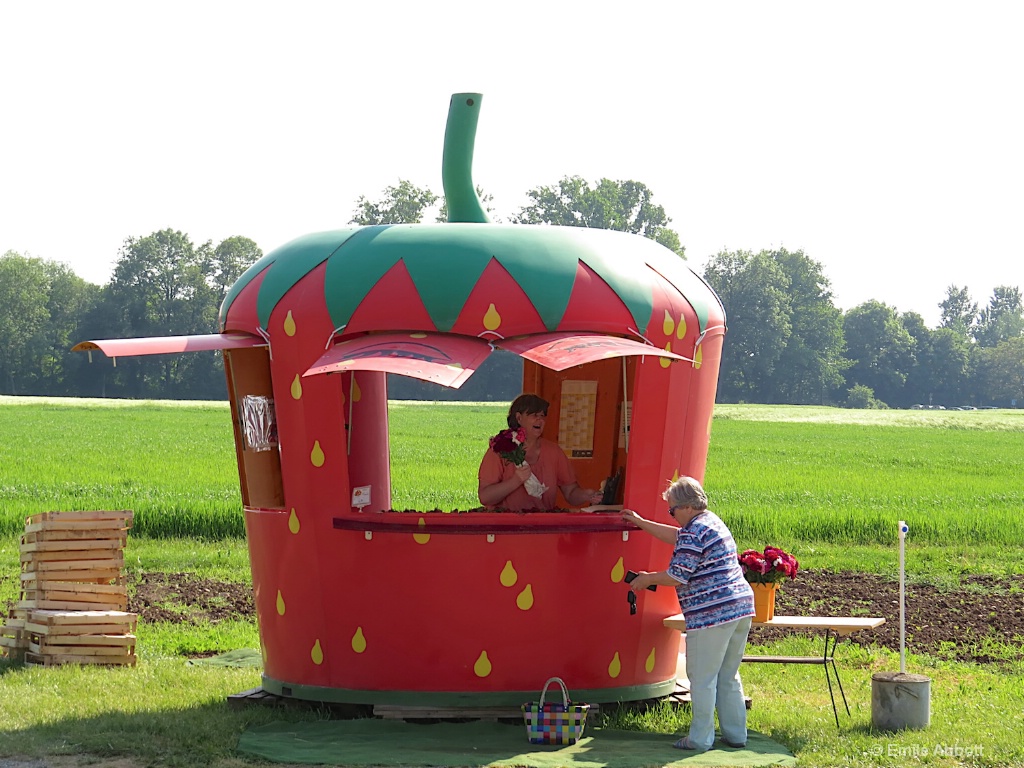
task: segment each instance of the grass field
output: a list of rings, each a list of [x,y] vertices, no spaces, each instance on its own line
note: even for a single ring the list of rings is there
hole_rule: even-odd
[[[797,553],[805,567],[893,573],[896,566],[896,520],[905,519],[911,527],[907,563],[912,578],[952,580],[962,573],[1022,574],[1020,550],[1024,540],[1024,411],[950,412],[850,411],[812,407],[718,406],[705,481],[715,509],[728,521],[741,547],[774,543]],[[226,405],[20,399],[0,397],[0,602],[15,597],[18,568],[17,538],[26,515],[47,510],[133,508],[137,521],[126,552],[129,570],[192,571],[214,578],[245,582],[249,577],[231,429]],[[254,620],[210,625],[142,625],[139,630],[140,666],[135,670],[18,668],[0,660],[0,756],[86,755],[126,759],[130,765],[252,765],[232,754],[239,733],[252,724],[319,714],[257,709],[234,711],[224,706],[224,696],[259,685],[259,671],[186,666],[185,659],[197,649],[230,649],[259,644]],[[1024,765],[1024,671],[1019,663],[976,666],[910,655],[907,667],[932,677],[932,728],[889,736],[870,731],[870,673],[898,668],[898,659],[888,651],[843,647],[844,682],[854,715],[837,734],[820,669],[752,664],[743,681],[756,702],[749,726],[787,744],[804,766],[883,766],[908,764],[1001,766]],[[390,411],[395,508],[475,508],[475,469],[488,437],[503,425],[504,405],[393,403]],[[668,733],[686,725],[686,715],[659,711],[640,718],[616,720],[613,725]],[[810,639],[790,639],[764,650],[781,655],[814,652]]]
[[[862,411],[790,406],[718,406],[705,480],[715,509],[726,517],[738,538],[874,546],[892,543],[897,520],[907,520],[915,544],[1005,547],[1024,542],[1024,449],[1024,411],[923,412],[919,411]],[[181,536],[212,539],[243,536],[232,435],[226,404],[129,403],[124,401],[42,401],[0,397],[0,468],[0,535],[18,533],[26,515],[43,510],[123,507],[135,511],[137,536]],[[487,438],[503,426],[504,404],[394,403],[390,409],[393,505],[397,509],[466,509],[476,507],[476,469]]]

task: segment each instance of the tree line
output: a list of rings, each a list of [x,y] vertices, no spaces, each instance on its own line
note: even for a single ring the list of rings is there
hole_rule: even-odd
[[[728,326],[720,376],[718,401],[842,405],[852,407],[908,407],[915,404],[1001,406],[1024,401],[1024,308],[1019,287],[998,286],[986,305],[979,308],[966,289],[950,285],[942,302],[939,328],[928,329],[920,315],[870,300],[845,312],[834,306],[831,286],[820,264],[800,251],[777,250],[721,252],[710,258],[702,274],[726,306]],[[232,283],[263,253],[253,240],[240,236],[194,246],[187,234],[169,229],[124,241],[109,282],[102,287],[85,281],[64,264],[9,251],[0,258],[0,394],[171,399],[225,399],[226,393],[221,354],[212,352],[116,359],[69,352],[81,340],[216,333],[218,309]],[[509,222],[614,229],[652,238],[686,259],[685,250],[664,209],[654,203],[652,191],[640,182],[602,179],[593,185],[579,177],[566,177],[554,184],[529,190],[528,201]],[[495,353],[459,391],[396,376],[389,377],[389,394],[398,399],[509,400],[521,386],[521,361],[516,355]],[[349,224],[420,223],[432,213],[437,221],[447,220],[443,197],[402,179],[376,199],[358,198]],[[492,198],[479,188],[478,194],[490,214]]]
[[[872,299],[844,312],[834,305],[831,287],[819,264],[801,251],[779,250],[720,252],[709,260],[703,276],[719,295],[727,311],[728,332],[723,352],[718,401],[735,402],[841,405],[859,408],[930,406],[1010,406],[1024,401],[1024,307],[1019,287],[997,286],[987,305],[980,310],[965,288],[949,285],[940,306],[940,326],[931,330],[917,312],[899,312],[896,308]]]

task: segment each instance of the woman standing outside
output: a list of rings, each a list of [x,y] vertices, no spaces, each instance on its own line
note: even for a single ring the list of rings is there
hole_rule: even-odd
[[[478,498],[485,507],[500,507],[510,511],[555,509],[558,489],[570,506],[581,506],[601,502],[602,492],[580,487],[570,463],[557,443],[543,438],[549,403],[538,395],[521,393],[511,404],[507,417],[508,428],[515,430],[522,427],[525,433],[525,460],[521,466],[517,467],[492,450],[488,450],[482,459],[478,472]],[[537,482],[526,484],[532,474]]]
[[[669,514],[677,525],[668,525],[646,520],[631,510],[623,510],[622,517],[660,540],[675,546],[668,568],[661,572],[641,572],[628,585],[637,592],[653,584],[674,587],[686,622],[686,671],[690,686],[692,718],[688,735],[673,744],[678,749],[704,751],[711,748],[715,740],[714,717],[717,708],[722,741],[731,748],[745,747],[747,737],[745,701],[739,672],[754,611],[752,588],[745,579],[737,558],[737,549],[731,533],[723,521],[707,508],[707,496],[699,481],[690,477],[680,477],[662,495],[669,505]]]

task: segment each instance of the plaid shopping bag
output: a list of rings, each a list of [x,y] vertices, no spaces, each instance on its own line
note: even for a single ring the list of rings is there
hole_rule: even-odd
[[[539,701],[524,703],[522,708],[528,739],[532,744],[548,744],[565,745],[574,744],[582,735],[590,708],[590,704],[574,704],[570,701],[567,688],[560,678],[552,677],[544,684]],[[562,703],[549,703],[545,701],[548,688],[554,682],[562,689]]]

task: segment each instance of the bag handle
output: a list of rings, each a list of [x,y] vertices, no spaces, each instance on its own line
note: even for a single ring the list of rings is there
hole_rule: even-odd
[[[542,710],[544,706],[546,694],[551,683],[555,682],[561,687],[563,698],[563,705],[567,710],[570,703],[567,687],[562,679],[558,677],[552,677],[547,680],[542,690],[539,701],[539,705]]]

